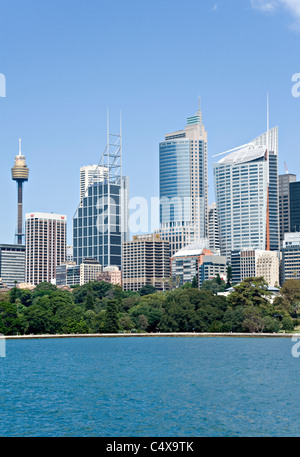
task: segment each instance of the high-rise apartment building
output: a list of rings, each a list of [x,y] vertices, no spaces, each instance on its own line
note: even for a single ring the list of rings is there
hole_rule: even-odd
[[[231,251],[244,249],[279,250],[279,227],[278,204],[277,141],[277,127],[269,131],[269,141],[265,144],[266,134],[261,135],[250,143],[235,150],[214,164],[214,173],[215,189],[220,237],[220,244],[221,254],[226,256],[230,261]]]
[[[150,234],[146,235],[134,236],[132,241],[123,243],[122,248],[122,283],[124,291],[128,290],[137,291],[146,284],[150,284],[158,290],[165,290],[167,286],[166,280],[170,279],[170,245],[168,241],[162,240],[158,234]]]
[[[160,228],[159,233],[162,239],[169,240],[172,254],[188,244],[195,243],[207,237],[208,207],[207,162],[207,133],[204,127],[202,113],[200,107],[195,115],[188,118],[185,129],[165,135],[165,141],[161,142],[159,146],[160,200]]]
[[[218,221],[216,203],[212,203],[209,207],[208,214],[208,231],[209,247],[211,251],[215,254],[219,253],[220,251],[220,243],[219,234]]]
[[[25,282],[36,285],[42,282],[52,282],[56,277],[56,267],[66,261],[66,229],[67,219],[65,215],[49,213],[27,213],[25,217],[25,237],[26,241],[25,272]]]
[[[300,181],[296,182],[294,182],[290,183],[290,228],[291,232],[299,232],[300,230]]]
[[[279,191],[279,211],[280,243],[282,248],[282,243],[284,239],[284,234],[291,232],[290,219],[290,183],[296,182],[296,174],[285,173],[287,174],[279,175],[278,179]]]
[[[24,283],[25,279],[25,245],[15,244],[0,244],[0,277],[5,285],[9,288],[13,287],[17,284]]]

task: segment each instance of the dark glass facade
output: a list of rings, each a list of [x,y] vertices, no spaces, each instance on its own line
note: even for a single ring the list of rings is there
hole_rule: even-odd
[[[291,232],[299,232],[300,230],[300,181],[297,182],[291,183],[290,184],[290,226]]]
[[[103,267],[111,265],[115,265],[121,268],[121,185],[117,184],[110,184],[105,181],[91,185],[88,189],[87,195],[83,199],[76,216],[73,220],[73,252],[74,260],[78,266],[87,258],[92,258],[98,260]]]
[[[190,148],[190,141],[187,139],[170,140],[160,143],[159,154],[160,191],[160,223],[172,223],[177,222],[184,226],[184,222],[191,221],[190,207],[191,189],[191,171]]]

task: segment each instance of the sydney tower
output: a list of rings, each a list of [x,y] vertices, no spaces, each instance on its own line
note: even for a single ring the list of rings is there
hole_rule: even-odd
[[[25,162],[25,156],[21,154],[21,140],[19,140],[19,154],[15,158],[15,163],[12,169],[12,179],[17,182],[18,195],[17,226],[17,231],[16,235],[17,239],[17,244],[23,244],[23,236],[24,238],[23,229],[23,183],[28,180],[29,173],[29,169]]]

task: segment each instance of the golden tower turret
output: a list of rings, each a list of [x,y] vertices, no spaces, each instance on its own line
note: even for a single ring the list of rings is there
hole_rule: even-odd
[[[29,173],[29,169],[26,164],[25,160],[25,156],[21,152],[21,139],[19,139],[19,154],[15,158],[15,163],[12,169],[12,179],[17,182],[18,188],[18,212],[17,227],[17,231],[16,235],[18,244],[22,244],[24,235],[23,232],[23,183],[28,180]]]

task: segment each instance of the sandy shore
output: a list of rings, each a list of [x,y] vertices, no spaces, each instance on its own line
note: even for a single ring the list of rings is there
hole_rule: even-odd
[[[97,334],[53,334],[25,335],[2,335],[2,338],[9,339],[31,339],[54,338],[89,338],[93,337],[102,338],[117,338],[140,337],[244,337],[242,338],[249,337],[259,338],[266,337],[277,337],[284,338],[299,337],[300,339],[300,334],[292,333],[201,333],[187,332],[185,333],[127,333],[105,334],[95,333]]]

